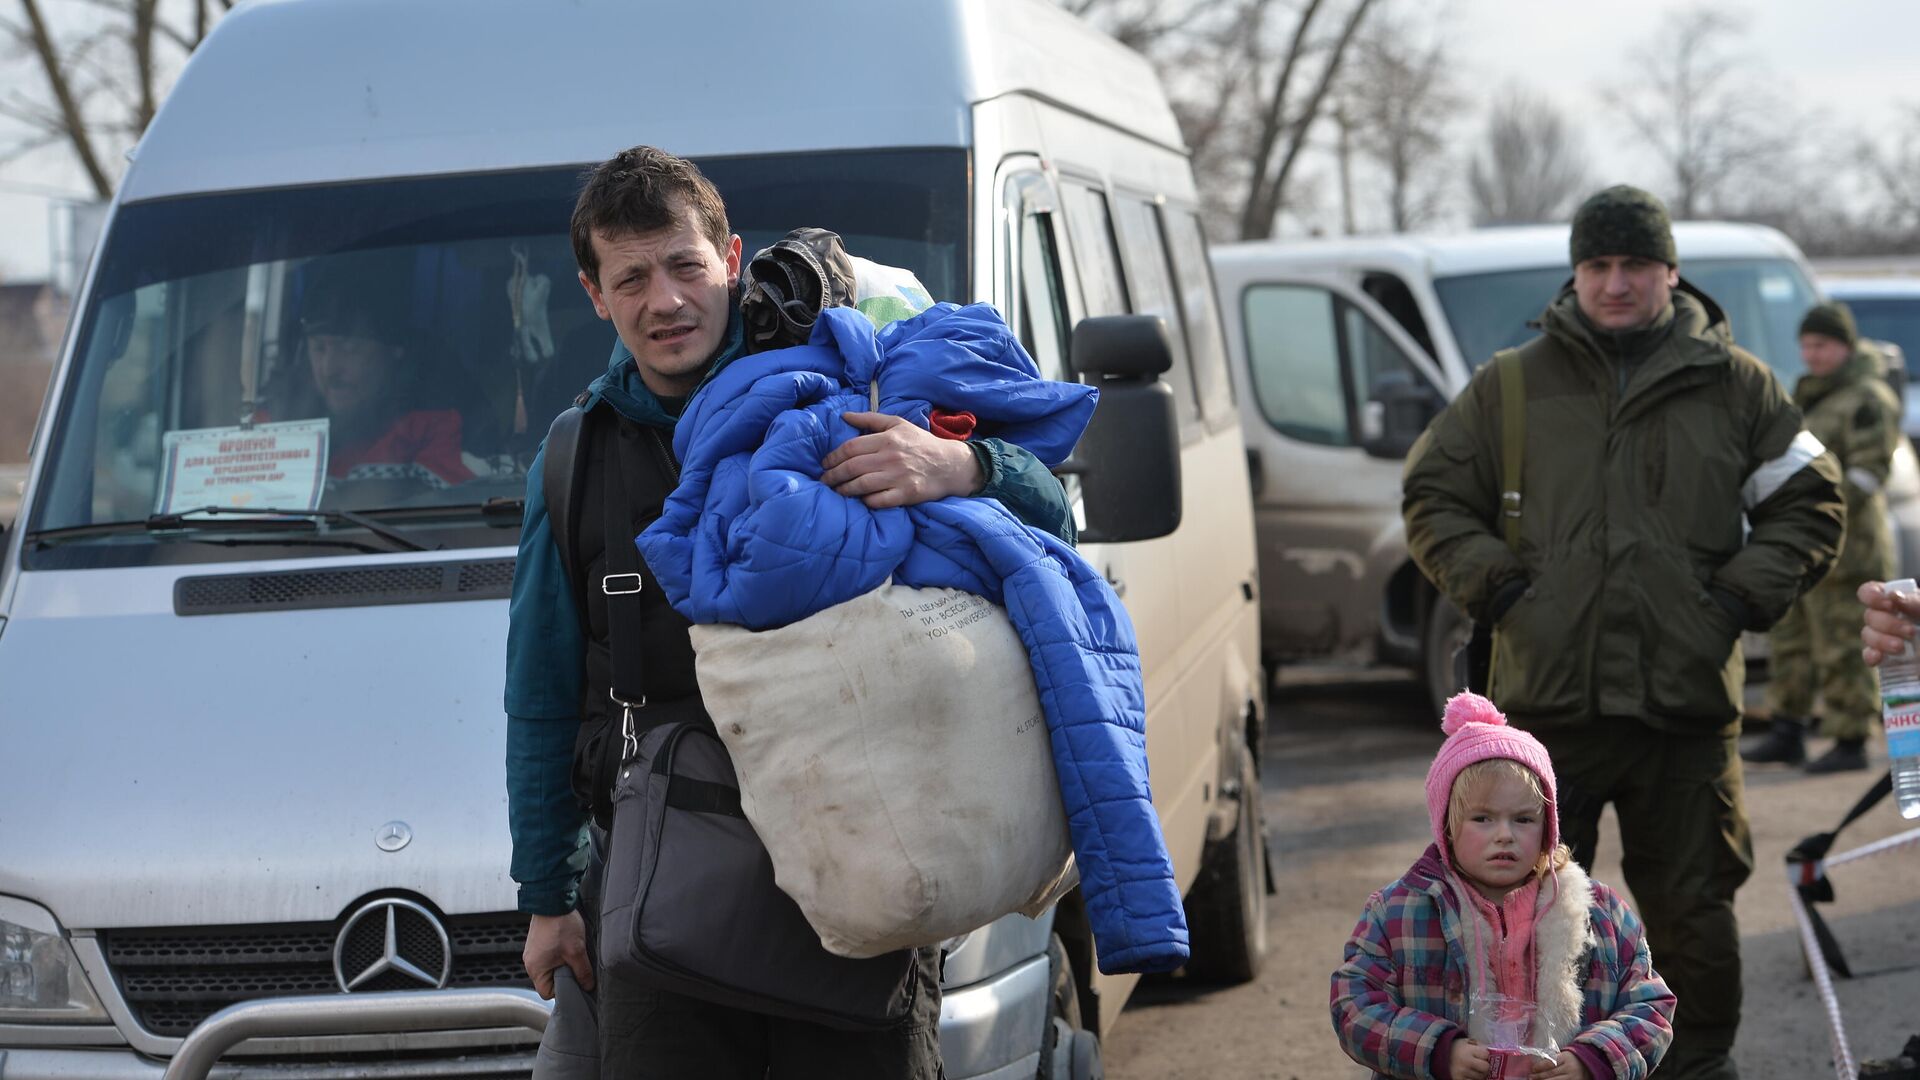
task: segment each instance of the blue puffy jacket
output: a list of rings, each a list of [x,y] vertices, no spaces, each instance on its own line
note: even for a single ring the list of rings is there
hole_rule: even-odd
[[[661,517],[637,539],[642,554],[674,608],[696,623],[734,623],[758,630],[787,624],[894,581],[916,587],[962,589],[1003,604],[1028,650],[1051,741],[1101,971],[1112,973],[1172,970],[1190,955],[1183,906],[1148,785],[1144,694],[1135,635],[1127,613],[1100,575],[1064,541],[1023,524],[993,499],[953,499],[876,511],[819,483],[821,459],[857,432],[841,414],[869,409],[869,386],[878,376],[880,410],[925,425],[932,406],[975,413],[979,433],[1014,441],[1051,467],[1067,457],[1092,414],[1097,393],[1088,386],[1046,381],[993,307],[942,305],[879,331],[852,309],[829,309],[808,345],[746,357],[723,371],[691,402],[674,433],[682,476]]]

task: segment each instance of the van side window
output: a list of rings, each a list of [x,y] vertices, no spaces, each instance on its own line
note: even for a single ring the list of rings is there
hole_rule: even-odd
[[[1335,446],[1352,445],[1348,403],[1342,380],[1339,337],[1333,295],[1317,287],[1285,285],[1254,285],[1245,290],[1243,317],[1254,390],[1266,420],[1280,433],[1305,442]]]
[[[1342,301],[1339,305],[1342,318],[1352,399],[1356,402],[1369,402],[1374,396],[1374,388],[1388,373],[1403,374],[1413,385],[1426,385],[1428,381],[1406,354],[1376,323],[1357,307]]]
[[[1019,337],[1034,359],[1044,379],[1072,382],[1073,376],[1068,368],[1066,346],[1068,321],[1059,271],[1059,263],[1052,214],[1025,214],[1020,227],[1018,281]]]
[[[1159,316],[1165,321],[1173,357],[1173,367],[1162,377],[1174,394],[1177,415],[1183,429],[1198,421],[1200,414],[1187,347],[1187,333],[1158,224],[1156,207],[1143,199],[1122,195],[1117,200],[1117,218],[1133,313]]]
[[[1194,211],[1163,207],[1162,220],[1180,294],[1196,388],[1202,411],[1210,421],[1233,414],[1235,402],[1224,346],[1224,335],[1200,220]]]
[[[1372,298],[1431,356],[1437,357],[1431,335],[1410,287],[1398,275],[1378,270],[1367,272],[1362,278],[1361,289]]]
[[[1087,316],[1126,314],[1130,309],[1104,192],[1069,180],[1063,184],[1061,192]]]

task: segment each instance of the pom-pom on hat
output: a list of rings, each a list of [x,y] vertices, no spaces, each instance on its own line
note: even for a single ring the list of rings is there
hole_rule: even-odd
[[[1450,851],[1445,823],[1454,781],[1466,767],[1486,759],[1505,758],[1515,760],[1538,776],[1546,798],[1544,850],[1551,851],[1558,844],[1557,785],[1550,758],[1544,747],[1529,733],[1509,726],[1506,719],[1489,699],[1471,692],[1462,692],[1448,700],[1441,726],[1448,737],[1430,767],[1426,782],[1426,793],[1434,839],[1443,853]]]

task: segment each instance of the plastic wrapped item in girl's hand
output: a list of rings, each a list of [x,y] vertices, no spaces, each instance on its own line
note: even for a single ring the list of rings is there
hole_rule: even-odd
[[[1472,1000],[1472,1018],[1468,1028],[1483,1039],[1489,1053],[1490,1070],[1487,1080],[1523,1080],[1532,1076],[1536,1059],[1550,1064],[1555,1061],[1558,1049],[1550,1038],[1546,1047],[1529,1045],[1536,1008],[1535,1002],[1513,996],[1494,993],[1476,993]]]

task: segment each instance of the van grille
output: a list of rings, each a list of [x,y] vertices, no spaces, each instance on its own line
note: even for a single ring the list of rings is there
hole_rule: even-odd
[[[509,558],[309,571],[305,570],[187,577],[175,582],[174,611],[181,616],[440,602],[505,598],[510,594],[516,560]]]
[[[339,925],[328,923],[102,931],[99,936],[110,968],[134,1017],[149,1032],[160,1037],[183,1037],[208,1015],[238,1002],[263,998],[340,992],[333,968],[333,951]],[[444,920],[453,951],[450,988],[531,988],[520,960],[528,921],[523,914],[501,913],[448,917]]]

